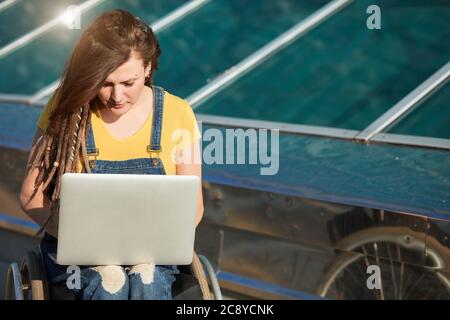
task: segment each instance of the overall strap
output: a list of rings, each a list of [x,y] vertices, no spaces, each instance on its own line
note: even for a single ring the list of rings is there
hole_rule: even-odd
[[[162,149],[161,146],[161,141],[162,125],[163,115],[164,93],[164,89],[160,87],[156,86],[152,86],[154,98],[153,101],[153,117],[151,133],[150,143],[147,147],[147,152],[151,153],[156,153],[158,157]]]
[[[86,147],[87,151],[87,154],[92,156],[97,155],[98,155],[99,150],[96,148],[94,136],[92,127],[92,123],[90,119],[89,120],[89,127],[87,141]]]
[[[96,163],[97,156],[99,155],[99,150],[96,146],[95,144],[95,140],[92,127],[92,122],[90,118],[89,117],[88,124],[88,128],[89,126],[88,132],[86,148],[88,161],[91,168],[91,169],[95,167]]]

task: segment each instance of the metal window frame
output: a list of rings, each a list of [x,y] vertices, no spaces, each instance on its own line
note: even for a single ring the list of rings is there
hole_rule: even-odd
[[[389,133],[378,133],[369,140],[368,143],[374,142],[377,143],[384,143],[400,145],[409,146],[423,147],[437,149],[450,150],[450,139],[435,138],[429,137],[419,136],[405,135]]]
[[[444,139],[428,137],[381,133],[378,128],[382,125],[383,129],[403,116],[415,106],[433,94],[449,77],[450,62],[449,62],[381,116],[362,131],[309,125],[304,125],[280,122],[258,120],[202,114],[197,114],[197,119],[206,124],[228,127],[239,127],[278,130],[282,133],[299,134],[358,141],[367,143],[371,142],[423,147],[450,150],[450,139]],[[334,0],[315,12],[250,56],[231,68],[226,72],[192,94],[186,99],[195,108],[246,72],[277,51],[288,45],[335,13],[349,4],[353,0]],[[44,106],[47,101],[46,97],[57,87],[59,80],[36,92],[33,96],[0,94],[0,102],[19,103],[34,106]],[[186,4],[170,13],[153,24],[157,24],[161,20],[166,19],[167,23],[173,23],[179,20],[183,15],[173,18],[167,17],[178,10],[188,13],[199,7],[192,5],[191,10],[182,9]],[[158,28],[164,28],[168,26],[159,23]],[[207,1],[199,1],[200,4]]]
[[[184,18],[190,14],[194,12],[210,1],[211,0],[190,0],[190,1],[179,7],[156,21],[150,26],[154,32],[160,32]]]
[[[411,112],[443,85],[450,79],[450,61],[449,61],[437,71],[402,99],[360,132],[355,138],[357,140],[362,140],[366,142],[370,140],[376,135],[387,129],[396,122]]]
[[[57,16],[39,27],[36,28],[21,37],[6,45],[0,48],[0,60],[14,51],[26,45],[44,34],[53,28],[62,23],[61,17]],[[105,0],[87,0],[78,6],[81,12],[88,10],[104,1]]]
[[[3,11],[19,2],[19,0],[6,0],[0,3],[0,12]]]
[[[352,2],[354,0],[333,0],[322,7],[270,42],[263,47],[252,54],[217,77],[208,84],[191,94],[187,99],[192,105],[194,109],[202,103],[225,88],[248,72],[283,48],[287,46],[317,26]]]
[[[187,98],[193,105],[207,95],[212,95],[219,91],[221,83],[225,80],[230,82],[235,80],[245,72],[247,72],[265,59],[272,55],[277,51],[286,46],[321,23],[328,18],[342,9],[354,0],[333,0],[307,17],[291,28],[239,63],[229,69],[234,71],[232,73],[226,72],[218,77],[209,84],[196,91]],[[192,0],[187,3],[174,10],[151,25],[154,32],[159,32],[183,18],[208,2],[210,0]],[[47,97],[58,87],[60,79],[58,79],[28,97],[28,100],[20,99],[20,103],[24,103],[28,105],[44,105]],[[11,95],[4,93],[0,93],[0,101],[11,101],[15,95]]]
[[[42,105],[36,104],[32,104],[30,98],[32,97],[28,95],[12,94],[4,94],[0,93],[0,103],[16,103],[28,105],[33,106],[39,107]]]
[[[446,150],[450,150],[450,139],[446,139],[418,136],[382,133],[376,134],[373,138],[367,141],[353,139],[360,131],[338,128],[295,124],[280,122],[256,120],[241,118],[218,116],[203,114],[196,114],[197,121],[210,125],[233,128],[251,128],[260,129],[277,130],[281,133],[314,136],[329,138],[341,139],[369,144],[372,143],[380,143],[407,146],[412,146]]]
[[[196,114],[197,121],[210,125],[229,127],[265,129],[272,130],[277,130],[281,133],[296,134],[302,134],[350,140],[359,132],[357,131],[337,128],[297,124],[281,122],[257,120],[243,118],[239,118],[201,114]]]
[[[191,0],[184,4],[173,10],[156,21],[151,25],[152,30],[156,33],[162,31],[167,28],[194,12],[201,7],[211,0]],[[29,101],[26,101],[26,104],[33,105],[45,105],[47,99],[46,98],[54,92],[59,85],[61,79],[58,79],[49,84],[28,97]],[[4,99],[11,99],[5,94],[0,94],[0,102]]]

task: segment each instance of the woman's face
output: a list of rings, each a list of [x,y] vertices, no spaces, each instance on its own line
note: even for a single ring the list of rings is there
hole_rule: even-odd
[[[128,112],[139,99],[140,99],[144,89],[145,76],[148,76],[151,66],[144,68],[143,60],[135,55],[131,55],[130,59],[119,67],[108,76],[103,86],[99,91],[98,96],[109,112],[111,112],[113,116],[119,117]]]

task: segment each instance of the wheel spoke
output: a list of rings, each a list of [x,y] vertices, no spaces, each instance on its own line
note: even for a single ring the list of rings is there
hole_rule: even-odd
[[[442,288],[449,288],[448,283],[437,274],[427,270],[422,266],[426,256],[415,246],[404,246],[402,238],[387,238],[383,236],[378,238],[368,237],[369,241],[353,240],[360,245],[351,247],[351,251],[362,253],[360,257],[356,256],[342,257],[331,265],[329,273],[335,278],[328,278],[327,285],[330,289],[331,296],[343,299],[396,299],[400,300],[407,299],[448,299],[450,295]],[[375,263],[381,272],[378,279],[380,286],[380,290],[367,290],[367,282],[360,279],[367,279],[367,268]],[[402,233],[392,233],[396,235],[406,235]],[[377,236],[381,233],[372,233]],[[382,264],[384,269],[380,270]]]
[[[404,294],[401,295],[405,297],[406,297],[406,291],[408,287],[408,285],[410,281],[413,274],[413,272],[409,272],[408,277],[407,276],[406,281],[404,281],[403,285],[403,289],[405,290]],[[404,263],[402,264],[403,270],[404,272],[405,270],[405,265]],[[409,257],[409,254],[407,255],[405,255],[405,257]],[[408,253],[410,252],[406,251],[406,253]],[[406,258],[405,261],[408,261]]]
[[[413,293],[413,291],[416,287],[419,282],[421,281],[425,274],[425,272],[423,272],[421,276],[419,278],[414,284],[409,292],[405,297],[405,301],[408,297],[408,295],[409,297],[412,291]]]
[[[378,252],[378,247],[376,242],[373,244],[376,261],[377,266],[381,269],[380,266],[380,262]],[[385,300],[385,298],[383,284],[381,274],[380,276],[380,287],[381,285],[380,292],[380,298],[381,300]]]
[[[399,300],[402,300],[403,292],[403,287],[404,269],[404,264],[402,260],[401,261],[400,247],[397,243],[397,248],[398,258],[400,262],[400,277],[399,294]]]
[[[391,274],[394,286],[394,299],[395,299],[399,298],[397,297],[398,291],[396,279],[395,275],[394,264],[390,247],[390,245],[391,244],[387,243],[386,244],[388,250],[388,254],[390,262],[391,270]]]
[[[370,265],[368,259],[368,253],[365,247],[365,245],[362,245],[361,249],[362,249],[364,255],[364,259],[366,266],[366,271],[369,266]]]

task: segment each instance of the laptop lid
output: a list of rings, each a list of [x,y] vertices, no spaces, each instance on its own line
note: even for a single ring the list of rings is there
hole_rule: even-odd
[[[133,265],[143,263],[154,263],[158,265],[177,265],[190,264],[192,260],[195,234],[195,219],[198,203],[198,193],[200,181],[198,176],[109,174],[85,174],[69,173],[62,176],[59,220],[57,262],[63,265]]]

